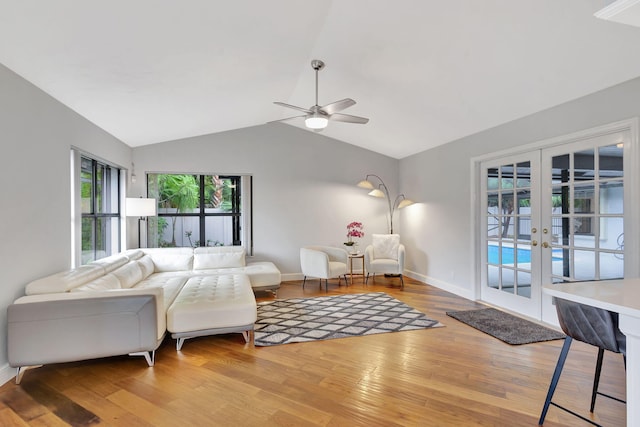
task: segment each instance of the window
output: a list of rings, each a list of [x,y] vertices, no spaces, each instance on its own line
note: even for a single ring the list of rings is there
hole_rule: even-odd
[[[148,246],[153,247],[239,246],[244,246],[251,254],[251,222],[250,211],[251,177],[238,175],[160,174],[147,174],[148,197],[156,198],[158,205],[158,217],[148,219]]]
[[[110,255],[119,251],[120,247],[120,212],[119,199],[120,189],[119,180],[120,170],[116,168],[85,156],[80,157],[80,188],[81,232],[81,264],[86,264],[90,262]]]

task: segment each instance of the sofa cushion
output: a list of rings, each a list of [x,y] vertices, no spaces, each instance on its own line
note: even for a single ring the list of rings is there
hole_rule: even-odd
[[[398,252],[400,241],[400,236],[397,234],[372,234],[372,242],[374,253],[374,259],[383,258],[397,260],[398,258]]]
[[[163,288],[164,303],[164,307],[168,308],[174,300],[190,276],[184,275],[173,275],[170,273],[155,273],[135,285],[133,289],[139,290],[149,288]]]
[[[248,276],[250,280],[251,286],[254,290],[278,289],[281,283],[281,273],[273,262],[253,262],[247,263],[245,267],[211,269],[194,271],[192,275],[223,275],[244,274]]]
[[[226,246],[222,247],[198,247],[194,249],[194,256],[193,269],[197,270],[222,268],[245,267],[245,251],[244,247],[238,246]]]
[[[142,271],[143,275],[142,279],[144,279],[150,275],[155,272],[155,266],[152,259],[149,255],[145,255],[136,261],[139,265]]]
[[[88,265],[94,265],[102,267],[105,273],[109,273],[124,265],[129,261],[128,257],[122,254],[116,254],[110,256],[93,261]]]
[[[124,254],[129,260],[137,260],[141,258],[145,255],[144,251],[143,251],[139,249],[132,249],[125,251]]]
[[[192,269],[193,261],[193,248],[148,248],[143,251],[152,258],[154,265],[154,272],[189,271]]]
[[[252,288],[255,290],[266,289],[276,289],[280,286],[281,280],[281,273],[273,262],[261,261],[263,262],[256,262],[248,263],[243,272],[248,275],[250,279]]]
[[[167,310],[167,328],[170,332],[175,333],[250,325],[254,324],[257,318],[256,302],[247,276],[242,274],[235,275],[203,276],[193,277],[189,279],[175,300]]]
[[[120,282],[121,288],[130,288],[134,285],[141,281],[143,277],[142,269],[137,261],[132,261],[114,271],[112,274],[117,277]]]
[[[112,273],[110,273],[98,278],[81,286],[72,289],[71,292],[94,291],[98,291],[116,289],[121,289],[120,279]]]
[[[53,293],[67,292],[76,287],[80,286],[101,276],[105,273],[102,266],[89,264],[70,270],[61,272],[42,278],[30,282],[26,287],[25,291],[26,295],[31,295]]]

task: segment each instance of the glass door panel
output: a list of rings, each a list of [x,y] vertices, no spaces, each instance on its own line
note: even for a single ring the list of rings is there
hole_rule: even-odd
[[[542,267],[542,279],[545,284],[573,281],[593,281],[620,278],[624,277],[624,202],[623,145],[606,143],[612,139],[620,140],[621,135],[609,135],[587,139],[573,143],[542,150],[542,174],[543,212],[551,213],[541,217],[543,229],[552,230],[547,240],[543,234]],[[543,300],[543,320],[555,322],[555,309],[550,298],[545,296]]]
[[[539,315],[539,291],[532,291],[532,286],[539,282],[539,272],[532,272],[532,262],[539,258],[539,249],[531,238],[537,233],[536,223],[539,210],[533,209],[532,201],[538,199],[539,186],[535,186],[535,182],[532,178],[533,171],[539,168],[539,158],[528,155],[501,159],[493,163],[487,163],[483,170],[484,175],[483,186],[485,219],[483,223],[486,228],[484,232],[483,267],[482,273],[483,283],[482,298],[489,302],[533,316]]]

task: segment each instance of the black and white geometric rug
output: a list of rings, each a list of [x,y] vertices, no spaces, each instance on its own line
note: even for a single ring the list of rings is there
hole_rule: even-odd
[[[331,339],[445,326],[444,325],[383,292],[374,293],[352,294],[310,298],[296,298],[262,303],[258,304],[257,313],[258,317],[254,331],[255,346],[269,346],[289,343]]]

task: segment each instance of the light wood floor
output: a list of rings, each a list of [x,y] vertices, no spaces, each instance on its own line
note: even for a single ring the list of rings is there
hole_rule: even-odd
[[[186,341],[181,352],[176,352],[174,340],[167,338],[157,352],[155,367],[149,369],[143,359],[125,356],[91,361],[53,365],[28,371],[19,387],[12,382],[0,387],[0,426],[112,425],[117,426],[474,426],[535,426],[561,346],[562,340],[518,346],[510,346],[446,316],[445,311],[470,309],[481,305],[407,278],[404,292],[399,290],[396,278],[376,278],[376,284],[345,286],[329,283],[329,294],[369,292],[385,292],[445,324],[443,328],[402,332],[269,347],[246,346],[240,334],[204,337]],[[556,394],[556,400],[588,415],[590,389],[596,355],[595,349],[581,343],[574,343]],[[601,389],[624,398],[625,378],[621,355],[606,354]],[[625,426],[625,405],[599,397],[593,419],[609,426]],[[301,282],[284,282],[277,298],[326,295],[314,281],[301,290]],[[552,407],[545,426],[583,426],[587,424]],[[258,300],[268,300],[274,297],[264,294]]]

